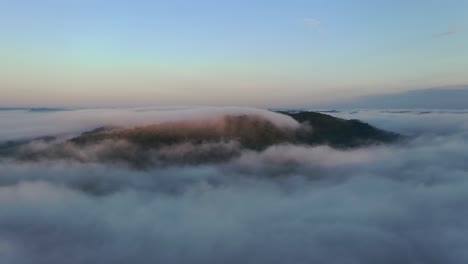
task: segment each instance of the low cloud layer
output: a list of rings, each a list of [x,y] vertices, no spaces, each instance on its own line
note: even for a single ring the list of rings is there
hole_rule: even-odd
[[[146,170],[137,170],[116,164],[84,163],[67,160],[43,160],[39,162],[17,162],[7,158],[0,161],[0,263],[11,263],[216,263],[464,263],[468,261],[467,247],[468,185],[468,137],[461,121],[467,114],[447,115],[440,113],[413,116],[409,113],[389,114],[377,110],[357,113],[345,112],[340,115],[358,116],[364,121],[391,127],[398,132],[410,132],[419,126],[426,128],[413,134],[415,138],[405,144],[374,146],[350,150],[338,150],[325,146],[312,147],[280,144],[261,151],[240,149],[233,143],[229,143],[240,154],[233,160],[216,164],[154,167]],[[456,128],[444,129],[448,121],[459,124]]]
[[[449,110],[413,109],[403,109],[401,110],[350,110],[336,111],[329,113],[334,116],[347,119],[358,119],[363,120],[377,127],[410,136],[445,136],[457,134],[466,134],[468,131],[468,110]]]
[[[158,124],[166,122],[172,122],[192,120],[214,120],[230,114],[258,116],[272,122],[280,127],[293,128],[300,125],[292,118],[269,111],[260,109],[233,107],[186,107],[166,108],[148,107],[146,108],[116,109],[81,109],[69,111],[30,111],[26,110],[6,111],[0,111],[0,123],[2,123],[2,128],[0,131],[0,142],[11,140],[29,139],[39,137],[54,135],[63,135],[65,136],[74,135],[103,126],[131,127]]]

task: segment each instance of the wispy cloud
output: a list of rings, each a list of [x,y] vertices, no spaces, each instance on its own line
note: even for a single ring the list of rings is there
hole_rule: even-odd
[[[311,18],[307,18],[303,19],[303,21],[308,27],[314,31],[319,31],[319,30],[321,23],[317,19]]]
[[[455,27],[457,28],[451,28],[445,31],[439,32],[434,34],[433,37],[447,37],[455,35],[460,33],[464,31],[464,29],[459,27]]]

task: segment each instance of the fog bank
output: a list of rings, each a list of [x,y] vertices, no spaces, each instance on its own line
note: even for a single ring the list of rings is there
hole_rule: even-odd
[[[468,138],[464,126],[467,115],[434,113],[430,115],[396,114],[369,111],[358,114],[364,121],[388,126],[402,132],[409,132],[420,126],[426,129],[413,134],[414,138],[405,144],[373,146],[349,150],[337,150],[327,146],[275,145],[261,151],[243,149],[233,143],[229,146],[238,152],[238,157],[225,162],[200,165],[172,165],[139,170],[120,164],[103,164],[99,159],[93,160],[89,150],[77,149],[89,162],[48,159],[33,162],[17,161],[8,158],[0,159],[0,263],[38,263],[256,263],[467,263],[468,201]],[[444,129],[448,123],[459,125]],[[39,134],[46,130],[30,130]],[[62,127],[60,118],[56,127]]]

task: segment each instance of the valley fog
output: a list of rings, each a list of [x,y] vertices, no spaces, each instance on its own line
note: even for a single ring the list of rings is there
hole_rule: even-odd
[[[408,136],[408,141],[396,144],[378,144],[349,149],[337,149],[326,145],[276,144],[261,150],[246,149],[230,141],[224,147],[237,150],[238,155],[223,162],[194,165],[178,163],[138,170],[121,163],[110,164],[90,157],[98,149],[114,147],[101,144],[84,149],[73,149],[83,160],[63,159],[19,160],[7,155],[0,158],[0,263],[7,263],[205,263],[466,263],[468,259],[467,249],[468,181],[468,111],[420,111],[350,110],[326,114],[348,119],[358,119],[380,128]],[[139,108],[31,112],[27,110],[0,111],[0,142],[29,139],[53,135],[62,141],[102,126],[118,126],[131,127],[173,121],[187,121],[212,120],[226,114],[261,116],[282,129],[297,129],[300,125],[290,117],[265,110],[242,108],[179,108],[175,109]],[[55,143],[46,142],[28,143],[27,150]],[[176,148],[177,156],[186,150]],[[195,148],[212,148],[203,144]]]

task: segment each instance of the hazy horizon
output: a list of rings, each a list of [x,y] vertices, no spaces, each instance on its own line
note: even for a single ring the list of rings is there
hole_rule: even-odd
[[[466,86],[457,86],[441,88],[440,87],[425,89],[420,89],[397,93],[361,96],[342,101],[343,102],[308,104],[291,106],[287,105],[282,106],[262,107],[255,107],[260,109],[281,110],[281,109],[288,110],[300,109],[305,110],[326,110],[367,109],[441,109],[468,109],[468,85]],[[79,106],[61,105],[23,105],[14,106],[0,105],[0,109],[45,109],[55,110],[80,109],[94,109],[105,108],[109,109],[128,108],[149,108],[172,109],[196,107],[253,107],[249,105],[226,105],[222,104],[202,105],[167,105],[163,104],[157,105],[153,104],[143,105],[114,105],[110,106],[100,105]]]

